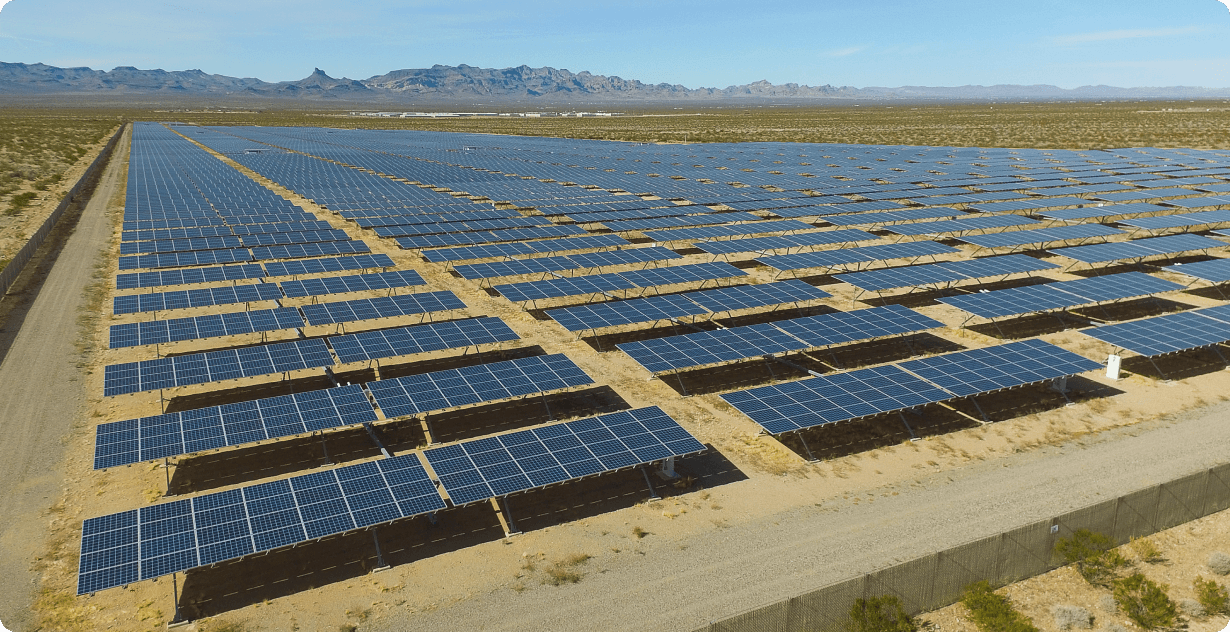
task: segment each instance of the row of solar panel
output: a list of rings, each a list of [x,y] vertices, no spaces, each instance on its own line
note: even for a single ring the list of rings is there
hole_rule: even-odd
[[[84,522],[77,594],[86,594],[370,526],[448,508],[416,454],[410,454],[318,472],[89,519]],[[661,410],[652,406],[430,449],[422,452],[452,504],[458,506],[593,475],[701,452],[706,448]]]

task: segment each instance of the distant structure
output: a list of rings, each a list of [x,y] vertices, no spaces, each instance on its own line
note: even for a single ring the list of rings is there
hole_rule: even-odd
[[[350,116],[389,118],[452,118],[475,117],[524,117],[529,118],[552,117],[610,117],[624,114],[619,112],[605,112],[601,111],[593,112],[505,112],[501,113],[493,112],[377,112],[350,111]]]

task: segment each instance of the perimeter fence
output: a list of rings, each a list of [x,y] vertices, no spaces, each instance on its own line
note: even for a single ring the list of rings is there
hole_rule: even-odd
[[[1103,533],[1121,544],[1230,508],[1230,463],[1017,528],[970,542],[744,612],[699,628],[695,632],[845,632],[849,623],[849,613],[855,599],[894,594],[911,615],[934,610],[959,602],[964,587],[984,579],[997,587],[1032,577],[1065,565],[1053,551],[1056,541],[1080,529]]]
[[[24,267],[57,224],[63,214],[106,162],[127,126],[126,123],[115,133],[80,178],[67,193],[53,212],[0,272],[0,297],[2,297],[16,280]]]

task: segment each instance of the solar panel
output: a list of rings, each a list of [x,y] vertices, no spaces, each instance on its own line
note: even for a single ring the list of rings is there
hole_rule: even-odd
[[[1203,316],[1199,310],[1165,315],[1131,322],[1107,325],[1081,330],[1083,334],[1144,356],[1154,356],[1183,351],[1230,341],[1230,323]]]
[[[249,251],[244,249],[228,249],[226,250],[208,250],[151,254],[119,257],[118,266],[119,270],[151,269],[160,268],[212,265],[250,261],[254,258]]]
[[[1221,283],[1230,282],[1230,259],[1214,259],[1212,260],[1168,266],[1162,270],[1186,275],[1214,283]]]
[[[342,387],[243,402],[103,424],[97,426],[94,469],[101,469],[205,451],[333,428],[377,421],[376,415],[361,386],[351,385]]]
[[[575,225],[553,225],[516,229],[463,233],[449,233],[397,238],[396,242],[402,249],[421,249],[452,246],[474,245],[504,241],[515,241],[586,234],[586,231]]]
[[[524,302],[542,299],[600,293],[629,289],[742,276],[747,274],[725,262],[712,262],[634,271],[552,279],[541,281],[497,285],[493,288],[507,299],[516,302]]]
[[[762,284],[734,286],[687,293],[682,295],[713,313],[719,313],[786,303],[794,303],[828,298],[832,295],[800,280],[788,280]]]
[[[901,258],[914,258],[959,252],[955,248],[931,241],[917,241],[856,248],[762,257],[754,259],[758,262],[778,270],[790,270],[814,268],[832,268],[845,265]]]
[[[782,321],[619,344],[618,348],[653,374],[773,354],[907,333],[943,326],[943,324],[901,306],[887,306],[849,312],[842,312]]]
[[[1124,273],[1039,285],[1005,289],[958,296],[940,298],[939,301],[983,318],[993,318],[1038,312],[1098,302],[1143,296],[1182,289],[1183,286],[1138,272]]]
[[[446,507],[416,455],[404,455],[160,504],[85,520],[83,527],[77,593],[85,594],[208,565],[356,529],[439,510]]]
[[[136,289],[140,288],[239,280],[261,278],[265,276],[265,269],[259,264],[234,265],[176,270],[164,270],[138,273],[120,274],[116,276],[116,289]]]
[[[1087,206],[1083,208],[1077,208],[1062,210],[1044,211],[1037,213],[1041,216],[1050,219],[1070,221],[1099,218],[1118,217],[1150,213],[1165,212],[1170,209],[1153,204],[1141,203],[1129,203],[1127,204],[1116,204],[1101,206]]]
[[[829,230],[759,238],[737,239],[722,241],[696,241],[694,246],[708,253],[718,255],[799,247],[839,244],[878,239],[875,235],[856,229],[844,229],[840,230]]]
[[[592,379],[572,361],[562,354],[531,357],[416,375],[368,383],[368,388],[386,418],[410,416],[480,403],[495,401],[592,384]]]
[[[304,305],[300,308],[310,325],[323,325],[421,314],[465,308],[465,304],[451,291],[439,291],[407,294],[385,297]]]
[[[605,234],[538,241],[519,242],[427,250],[421,254],[429,262],[444,262],[520,255],[539,254],[631,245],[626,239],[612,234]]]
[[[306,274],[313,274],[395,267],[395,262],[386,254],[371,254],[346,257],[315,259],[296,261],[282,261],[267,262],[263,265],[269,277],[295,276]]]
[[[1153,256],[1176,254],[1192,251],[1223,247],[1228,244],[1211,238],[1189,234],[1164,236],[1130,241],[1088,245],[1057,249],[1049,252],[1085,263],[1092,264],[1112,261],[1138,259]]]
[[[405,287],[427,285],[419,273],[411,270],[395,270],[386,272],[332,277],[313,278],[280,282],[280,286],[284,294],[289,298],[297,298],[342,293],[390,289]]]
[[[1031,339],[1001,345],[952,353],[898,363],[899,367],[924,379],[959,397],[965,397],[1063,377],[1101,368],[1101,364],[1037,339]]]
[[[1059,267],[1054,264],[1023,255],[1004,255],[995,257],[894,268],[887,268],[837,275],[833,279],[848,283],[865,291],[878,291],[897,288],[946,283],[987,277],[1039,271]]]
[[[422,353],[439,350],[489,344],[520,339],[518,335],[498,318],[492,317],[477,318],[365,332],[350,335],[329,337],[329,341],[341,364]]]
[[[1099,224],[1079,224],[1051,228],[1014,231],[961,237],[961,241],[985,248],[1014,247],[1043,244],[1076,239],[1087,239],[1122,234],[1123,231]]]
[[[331,366],[334,362],[323,340],[313,339],[223,350],[105,366],[104,395],[109,396],[277,373],[316,367]]]
[[[953,398],[951,394],[895,366],[888,365],[739,391],[721,395],[722,399],[750,418],[771,434],[781,434],[884,413],[908,409]]]
[[[149,321],[110,326],[109,337],[109,349],[192,340],[303,327],[304,323],[297,310],[289,307],[264,310],[258,310],[175,319]]]
[[[113,313],[117,315],[124,314],[208,306],[255,302],[282,299],[282,293],[276,284],[257,283],[251,284],[156,293],[116,296],[113,300]]]
[[[814,229],[812,225],[796,220],[789,219],[785,220],[771,220],[733,225],[691,228],[657,231],[647,231],[642,234],[656,242],[665,242],[683,240],[708,239],[733,236],[777,232],[785,232]]]
[[[935,234],[962,233],[969,231],[1030,225],[1040,223],[1036,220],[1016,215],[980,215],[973,217],[942,221],[901,224],[885,227],[888,232],[908,236]]]
[[[588,476],[701,452],[705,447],[657,406],[614,413],[426,450],[424,454],[453,504],[459,506]]]
[[[1174,228],[1183,228],[1195,226],[1202,226],[1230,222],[1230,210],[1215,210],[1213,211],[1137,218],[1119,221],[1120,224],[1148,230],[1158,230]]]
[[[928,207],[926,208],[911,208],[897,211],[835,215],[828,215],[824,217],[825,221],[838,226],[870,225],[875,224],[890,224],[908,221],[946,217],[950,218],[965,215],[964,211],[943,207]]]
[[[664,295],[620,301],[606,302],[545,311],[547,315],[570,331],[576,332],[635,323],[649,322],[702,314],[709,311],[681,294],[679,295]]]
[[[251,248],[252,258],[259,261],[265,260],[305,258],[310,257],[321,257],[334,255],[368,253],[370,249],[365,242],[357,240],[353,241],[343,241],[295,244]]]
[[[122,242],[120,246],[120,255],[128,255],[178,252],[200,250],[216,250],[240,248],[244,246],[239,237],[227,235],[220,236],[144,241],[134,241]]]

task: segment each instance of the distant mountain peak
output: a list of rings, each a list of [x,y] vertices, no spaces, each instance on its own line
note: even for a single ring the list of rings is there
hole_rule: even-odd
[[[1065,99],[1189,99],[1230,97],[1230,90],[1186,87],[1138,88],[1088,86],[1067,90],[1047,85],[1003,85],[989,86],[868,88],[774,84],[766,80],[723,88],[692,88],[670,83],[647,84],[637,80],[547,67],[534,68],[527,65],[499,69],[481,68],[464,64],[453,66],[436,64],[429,68],[397,70],[362,80],[332,77],[320,68],[298,81],[272,83],[253,78],[237,78],[206,73],[201,70],[170,71],[120,66],[110,71],[0,62],[0,94],[121,93],[125,95],[172,93],[179,95],[260,97],[319,100],[324,99],[395,106],[438,103],[547,103],[570,104],[745,102],[755,100],[777,103],[799,103],[839,100],[1042,100]]]

